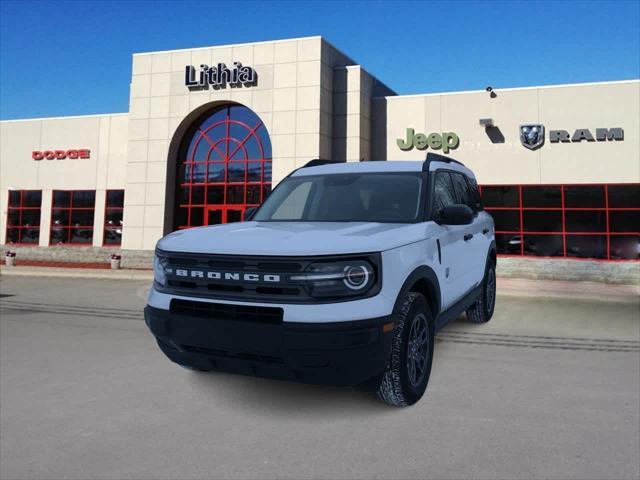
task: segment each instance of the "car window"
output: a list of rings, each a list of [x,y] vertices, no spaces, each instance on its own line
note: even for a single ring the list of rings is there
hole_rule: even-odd
[[[457,203],[455,192],[448,172],[442,171],[436,171],[434,186],[434,212],[437,216],[441,210],[448,205],[452,205]]]
[[[451,178],[453,182],[456,194],[457,202],[455,203],[463,204],[469,206],[472,210],[477,211],[476,202],[472,192],[463,174],[455,172],[451,172]]]
[[[306,181],[299,184],[293,189],[288,194],[282,201],[275,211],[272,216],[272,220],[293,219],[300,219],[302,218],[312,185],[311,181]]]
[[[473,207],[475,211],[482,211],[483,207],[477,181],[473,178],[465,176],[471,192],[471,197],[473,201],[475,206]]]
[[[255,214],[252,220],[257,221],[353,222],[412,223],[420,218],[423,180],[421,173],[415,172],[373,172],[369,173],[352,173],[290,177],[284,180],[274,191]]]

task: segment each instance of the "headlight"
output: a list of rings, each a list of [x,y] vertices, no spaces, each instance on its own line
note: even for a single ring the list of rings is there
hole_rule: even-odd
[[[353,260],[354,261],[318,262],[310,264],[302,274],[290,276],[291,281],[302,283],[310,296],[317,298],[355,296],[363,296],[376,284],[376,273],[371,263],[365,260]]]
[[[156,254],[154,257],[153,265],[154,277],[154,281],[157,285],[161,287],[165,287],[167,283],[167,260],[165,257],[161,257]]]

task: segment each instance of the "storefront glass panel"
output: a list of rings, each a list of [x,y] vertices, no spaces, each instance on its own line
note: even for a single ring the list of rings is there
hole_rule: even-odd
[[[640,260],[640,184],[591,184],[585,185],[487,185],[480,187],[485,208],[493,216],[496,228],[496,242],[498,253],[506,255],[543,256],[557,256],[587,259]]]
[[[9,192],[7,216],[6,244],[20,244],[37,245],[39,241],[41,212],[42,192],[38,190],[15,190]]]

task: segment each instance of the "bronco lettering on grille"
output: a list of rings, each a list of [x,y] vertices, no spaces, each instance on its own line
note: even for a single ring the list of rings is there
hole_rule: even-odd
[[[275,283],[280,282],[280,275],[274,274],[266,274],[231,272],[207,271],[198,270],[176,269],[175,272],[176,276],[191,278],[206,278],[210,280],[244,281],[249,282],[270,282]]]

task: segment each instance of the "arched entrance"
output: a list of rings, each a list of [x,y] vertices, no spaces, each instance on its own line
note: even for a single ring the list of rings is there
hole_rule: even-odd
[[[188,130],[179,149],[177,164],[174,219],[173,224],[174,230],[198,226],[241,221],[246,208],[259,205],[271,189],[271,144],[267,130],[260,118],[249,108],[236,104],[227,104],[214,109],[201,116]]]

